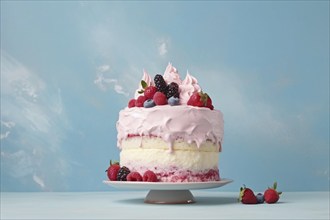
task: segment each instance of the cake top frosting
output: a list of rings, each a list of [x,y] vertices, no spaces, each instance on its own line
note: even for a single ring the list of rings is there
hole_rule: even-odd
[[[170,62],[167,66],[163,75],[157,74],[154,79],[143,69],[143,76],[139,85],[139,88],[136,90],[135,95],[133,100],[137,101],[140,98],[144,102],[149,99],[153,99],[154,93],[158,92],[162,92],[166,96],[166,100],[165,104],[173,104],[169,99],[173,96],[179,100],[176,104],[197,106],[200,107],[205,107],[209,108],[213,111],[212,99],[205,93],[203,93],[201,88],[198,83],[198,80],[194,77],[187,71],[186,76],[182,81],[178,71]],[[140,102],[127,106],[130,107],[142,107]],[[147,90],[149,92],[150,88],[157,88],[152,90],[155,92],[150,95],[145,95]],[[189,102],[189,100],[194,98],[199,100]],[[162,90],[162,85],[166,86]],[[195,94],[196,97],[191,98]],[[145,96],[144,100],[141,96]],[[156,101],[155,105],[159,105]],[[131,103],[133,103],[131,98]],[[153,101],[150,100],[149,103]]]
[[[186,77],[182,81],[177,69],[169,62],[163,75],[157,74],[152,78],[144,69],[142,79],[138,88],[135,93],[135,97],[129,101],[128,106],[119,113],[119,119],[117,123],[118,136],[118,147],[121,147],[121,141],[131,136],[153,136],[160,137],[168,143],[170,148],[175,140],[181,139],[189,143],[195,143],[199,148],[205,141],[211,141],[219,146],[219,151],[221,151],[221,144],[223,137],[223,116],[220,110],[214,110],[211,98],[207,93],[204,93],[198,83],[197,79],[187,72]]]

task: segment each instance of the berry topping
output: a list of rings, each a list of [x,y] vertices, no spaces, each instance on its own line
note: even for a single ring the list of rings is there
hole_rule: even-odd
[[[154,82],[156,87],[158,91],[163,93],[166,94],[167,86],[167,85],[162,75],[158,74],[154,77]]]
[[[153,171],[148,170],[148,171],[145,172],[143,176],[143,181],[146,182],[156,182],[158,181],[157,177]]]
[[[125,181],[127,180],[127,176],[130,172],[130,170],[126,167],[124,166],[120,168],[117,175],[117,180],[120,181]]]
[[[145,88],[144,92],[144,96],[148,99],[152,99],[154,95],[157,91],[157,88],[154,86],[150,86],[146,88]]]
[[[135,107],[136,100],[135,99],[131,99],[128,103],[128,107],[130,108]]]
[[[156,92],[154,95],[153,100],[154,101],[156,105],[166,105],[167,103],[167,99],[164,93],[160,92]]]
[[[262,193],[258,193],[256,196],[258,203],[264,203],[264,197]]]
[[[146,101],[146,97],[142,95],[138,97],[135,103],[135,106],[138,107],[143,107],[144,102]]]
[[[145,108],[150,108],[155,106],[156,105],[154,101],[155,100],[149,99],[145,101],[143,105]]]
[[[208,95],[207,104],[206,102],[206,107],[210,108],[212,111],[214,108],[213,104],[212,106],[212,101],[210,97]]]
[[[195,92],[197,93],[192,94],[187,103],[189,105],[199,107],[206,107],[211,109],[212,110],[214,109],[211,98],[209,97],[207,93],[199,92]]]
[[[240,190],[239,201],[243,203],[244,204],[257,204],[257,202],[258,202],[256,197],[254,193],[250,188],[246,188],[244,184],[244,187],[241,187]]]
[[[110,165],[106,171],[107,173],[107,177],[108,175],[109,180],[113,181],[117,180],[117,175],[120,168],[119,164],[118,162],[112,163],[111,159],[110,161]]]
[[[142,181],[143,179],[141,175],[137,172],[132,172],[128,174],[127,177],[127,181]]]
[[[169,98],[173,96],[174,97],[180,98],[179,97],[179,87],[177,83],[173,82],[171,82],[167,87],[166,97]]]
[[[283,192],[277,192],[276,187],[277,189],[277,183],[276,181],[273,185],[273,188],[267,188],[269,189],[265,190],[264,195],[264,199],[266,203],[276,203],[279,199],[279,195]]]
[[[177,105],[179,105],[180,101],[179,98],[173,96],[168,99],[168,104],[172,106]]]

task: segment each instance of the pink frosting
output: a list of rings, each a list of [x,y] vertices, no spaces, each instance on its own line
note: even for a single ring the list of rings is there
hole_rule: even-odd
[[[179,84],[180,96],[180,103],[182,104],[186,104],[188,101],[191,95],[195,92],[200,92],[201,90],[200,85],[199,87],[197,79],[189,74],[187,70],[187,74],[186,77],[182,82],[182,84]]]
[[[218,110],[211,110],[207,108],[202,108],[185,105],[174,106],[167,105],[163,106],[156,106],[152,108],[142,108],[140,107],[126,108],[120,111],[117,126],[118,136],[117,134],[118,146],[120,148],[122,140],[128,138],[129,135],[152,136],[160,137],[168,143],[171,151],[174,140],[181,139],[189,143],[196,143],[198,148],[203,143],[208,140],[212,141],[214,143],[219,144],[219,152],[221,149],[221,144],[224,132],[223,123],[223,114]]]
[[[163,77],[166,83],[168,84],[172,82],[174,82],[178,84],[179,86],[181,83],[181,81],[180,76],[176,68],[170,63],[169,63],[164,73]]]
[[[147,84],[147,86],[153,85],[153,81],[149,74],[144,70],[143,71],[143,76],[141,80],[145,81]],[[142,94],[140,94],[137,92],[143,89],[141,83],[141,81],[139,81],[139,86],[135,93],[135,99],[137,99],[140,95],[144,95]]]
[[[174,82],[178,84],[179,85],[180,99],[180,104],[187,104],[188,101],[191,95],[195,92],[200,92],[201,88],[198,84],[198,82],[196,78],[191,75],[187,72],[185,79],[182,81],[180,78],[179,72],[177,70],[171,63],[169,63],[164,73],[163,77],[167,84]],[[143,72],[143,76],[141,80],[144,80],[147,84],[149,86],[154,84],[153,80],[148,73],[144,70]],[[139,82],[139,86],[135,93],[135,99],[137,99],[141,94],[137,93],[142,89],[141,82],[140,80]]]

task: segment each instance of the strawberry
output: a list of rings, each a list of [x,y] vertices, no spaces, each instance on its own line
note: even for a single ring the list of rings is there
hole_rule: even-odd
[[[269,188],[269,186],[267,190],[265,190],[264,194],[264,198],[265,202],[270,204],[271,203],[276,203],[279,199],[279,195],[283,192],[279,192],[276,190],[277,186],[277,182],[274,182],[273,187],[274,188]]]
[[[166,105],[167,103],[167,99],[165,94],[161,92],[156,92],[153,97],[153,99],[156,105]]]
[[[144,95],[146,98],[147,99],[153,99],[154,94],[157,92],[157,88],[154,86],[148,86],[150,87],[146,87],[144,91]]]
[[[189,105],[199,107],[206,107],[212,110],[214,109],[211,98],[208,95],[208,94],[201,91],[202,92],[196,92],[192,94],[187,103],[187,105]]]
[[[244,184],[244,187],[241,187],[240,190],[239,201],[243,203],[244,204],[257,204],[258,202],[256,197],[254,193],[250,188],[246,188]]]
[[[109,178],[109,180],[113,181],[117,180],[117,174],[120,168],[120,166],[118,162],[112,163],[111,159],[110,161],[110,165],[108,169],[106,170],[108,178]]]
[[[146,97],[142,95],[140,96],[136,99],[135,106],[138,107],[143,107],[144,102],[146,101]]]
[[[131,99],[128,103],[128,107],[130,108],[135,107],[136,100],[135,99]]]
[[[156,182],[158,181],[157,178],[156,174],[152,171],[148,170],[144,173],[143,177],[143,181],[146,182]]]
[[[128,174],[126,178],[127,178],[127,181],[142,181],[143,179],[141,175],[139,174],[141,173],[136,172],[132,172]]]
[[[214,108],[214,106],[212,104],[212,100],[208,95],[207,104],[206,102],[206,107],[210,108],[212,111]]]
[[[189,105],[194,106],[201,107],[203,106],[203,102],[202,104],[200,93],[196,92],[197,93],[192,94],[187,103]]]

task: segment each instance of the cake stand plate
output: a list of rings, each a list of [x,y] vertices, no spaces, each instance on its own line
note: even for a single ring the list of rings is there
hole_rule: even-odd
[[[162,182],[137,182],[115,181],[103,181],[104,183],[116,188],[127,189],[133,189],[150,190],[144,200],[145,203],[162,204],[187,204],[196,202],[193,195],[189,190],[198,189],[205,189],[221,187],[234,181],[230,179],[221,179],[220,181],[202,182],[186,182],[182,183]]]

